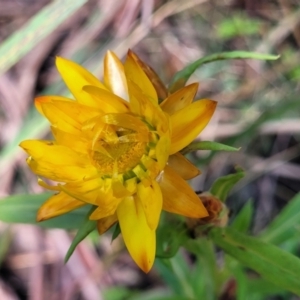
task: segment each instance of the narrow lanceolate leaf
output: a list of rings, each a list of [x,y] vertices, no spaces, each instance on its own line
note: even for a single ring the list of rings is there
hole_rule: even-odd
[[[117,223],[114,229],[112,236],[112,241],[113,241],[120,235],[121,231],[121,229],[119,223]]]
[[[293,255],[271,244],[266,243],[256,238],[245,235],[230,228],[213,228],[209,233],[209,235],[216,245],[224,250],[225,252],[233,257],[241,263],[259,273],[262,277],[278,286],[294,293],[300,296],[300,286],[299,282],[300,266],[300,259]]]
[[[220,151],[227,151],[231,152],[238,151],[241,149],[222,144],[217,142],[207,141],[201,141],[199,142],[193,142],[183,149],[180,152],[185,155],[187,153],[199,150],[203,150]]]
[[[285,207],[277,216],[268,226],[262,233],[260,236],[264,241],[276,244],[280,244],[292,238],[300,235],[300,193],[298,193]]]
[[[212,242],[205,237],[204,238],[190,239],[185,242],[184,246],[189,252],[193,253],[196,257],[195,269],[193,274],[197,274],[197,276],[192,276],[190,284],[194,291],[194,295],[197,295],[197,299],[213,300],[218,299],[218,287],[220,283],[219,280],[219,271],[217,268],[217,259],[214,246]]]
[[[91,206],[87,205],[79,209],[73,211],[69,213],[46,221],[40,222],[36,221],[37,212],[40,207],[52,194],[50,193],[42,193],[44,194],[28,195],[18,195],[10,196],[0,201],[0,221],[11,223],[16,223],[33,224],[38,225],[42,227],[49,228],[76,229],[78,229],[82,222],[87,212]]]
[[[92,207],[88,213],[87,213],[83,222],[80,226],[78,231],[75,237],[72,242],[71,246],[69,248],[64,260],[65,263],[68,263],[67,262],[75,250],[78,244],[90,233],[94,230],[96,229],[97,223],[97,222],[93,220],[89,220],[89,216],[94,209],[95,211],[95,207]]]
[[[211,194],[212,194],[224,202],[227,198],[228,195],[230,191],[239,180],[243,178],[245,174],[242,170],[238,169],[236,174],[232,174],[218,178],[213,184],[210,190]]]
[[[271,60],[275,60],[279,58],[279,55],[274,55],[259,53],[244,51],[233,51],[227,52],[217,53],[210,55],[204,57],[197,60],[180,71],[176,73],[171,81],[170,85],[169,90],[172,93],[184,86],[190,77],[201,65],[212,62],[220,60],[235,59],[248,59]]]
[[[245,233],[249,231],[253,215],[254,210],[253,203],[251,200],[248,200],[247,202],[239,212],[231,224],[231,228],[233,228],[240,232],[241,232]]]
[[[67,0],[61,1],[57,0],[52,2],[41,10],[24,25],[21,29],[17,31],[2,43],[0,47],[0,74],[7,70],[36,46],[40,41],[46,37],[52,32],[64,21],[70,16],[79,8],[85,4],[88,0]]]

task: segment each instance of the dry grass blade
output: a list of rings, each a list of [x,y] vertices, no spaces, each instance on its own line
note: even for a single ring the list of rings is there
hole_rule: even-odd
[[[86,0],[77,0],[73,1],[69,0],[65,0],[64,2],[58,1],[53,2],[44,8],[24,26],[5,41],[3,43],[0,47],[0,72],[3,73],[18,61],[27,53],[33,49],[38,43],[50,33],[80,7],[86,3]]]

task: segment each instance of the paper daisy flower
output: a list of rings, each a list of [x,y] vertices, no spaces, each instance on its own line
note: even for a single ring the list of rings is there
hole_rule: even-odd
[[[102,234],[118,221],[125,244],[133,259],[143,271],[148,272],[154,263],[156,244],[156,231],[162,210],[192,218],[201,218],[207,216],[207,212],[202,203],[186,181],[198,175],[199,170],[178,152],[193,141],[208,123],[216,107],[215,101],[205,99],[192,102],[197,90],[198,84],[191,84],[170,95],[159,104],[156,88],[147,72],[136,55],[129,51],[124,64],[112,52],[108,51],[104,60],[104,81],[100,81],[84,68],[71,61],[57,57],[56,64],[58,70],[74,99],[54,95],[37,97],[34,103],[39,112],[49,120],[54,140],[24,140],[20,145],[29,155],[27,162],[32,171],[40,177],[55,181],[58,185],[50,186],[39,177],[40,185],[57,192],[42,205],[38,212],[37,219],[41,221],[67,213],[89,203],[95,207],[89,218],[97,221],[98,232]]]

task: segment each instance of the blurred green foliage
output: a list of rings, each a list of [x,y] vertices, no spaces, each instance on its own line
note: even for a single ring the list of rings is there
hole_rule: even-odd
[[[217,35],[220,39],[224,39],[224,40],[233,38],[238,36],[242,36],[257,35],[259,32],[262,25],[262,23],[258,20],[253,18],[249,18],[247,15],[237,14],[233,14],[231,17],[223,20],[218,24],[216,29]]]

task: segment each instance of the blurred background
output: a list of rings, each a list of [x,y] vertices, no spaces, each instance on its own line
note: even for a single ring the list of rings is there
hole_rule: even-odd
[[[218,52],[237,50],[245,50],[282,55],[277,61],[236,60],[215,62],[204,66],[197,70],[189,82],[200,82],[198,98],[210,98],[218,101],[218,107],[212,120],[199,138],[203,140],[211,140],[242,148],[237,152],[197,152],[189,157],[202,171],[202,175],[191,182],[195,190],[208,190],[216,178],[233,172],[236,166],[243,168],[247,173],[231,193],[228,204],[233,218],[247,201],[253,201],[254,213],[251,223],[251,232],[256,235],[273,219],[300,189],[300,9],[299,0],[228,0],[220,1],[198,0],[122,0],[116,1],[94,0],[72,0],[57,1],[35,0],[0,0],[0,198],[13,194],[44,192],[25,163],[25,154],[17,146],[22,139],[44,138],[49,132],[48,122],[38,115],[33,106],[34,96],[42,94],[65,94],[66,90],[55,68],[55,56],[59,55],[82,64],[101,78],[103,57],[107,49],[115,51],[119,57],[124,57],[129,47],[156,70],[167,85],[175,72],[202,56]],[[85,300],[158,299],[172,295],[172,280],[160,264],[146,276],[135,265],[118,239],[111,244],[111,238],[109,234],[100,237],[95,233],[79,245],[68,264],[64,265],[63,260],[74,234],[61,230],[46,230],[32,225],[10,225],[0,222],[0,299],[56,300],[81,299]],[[218,299],[236,299],[234,282],[220,294]],[[299,299],[292,295],[273,292],[276,294],[262,299]],[[192,259],[182,254],[185,265],[177,268],[189,268],[193,263]],[[300,243],[296,242],[293,249],[296,255],[300,254]],[[178,299],[201,299],[183,297]]]

